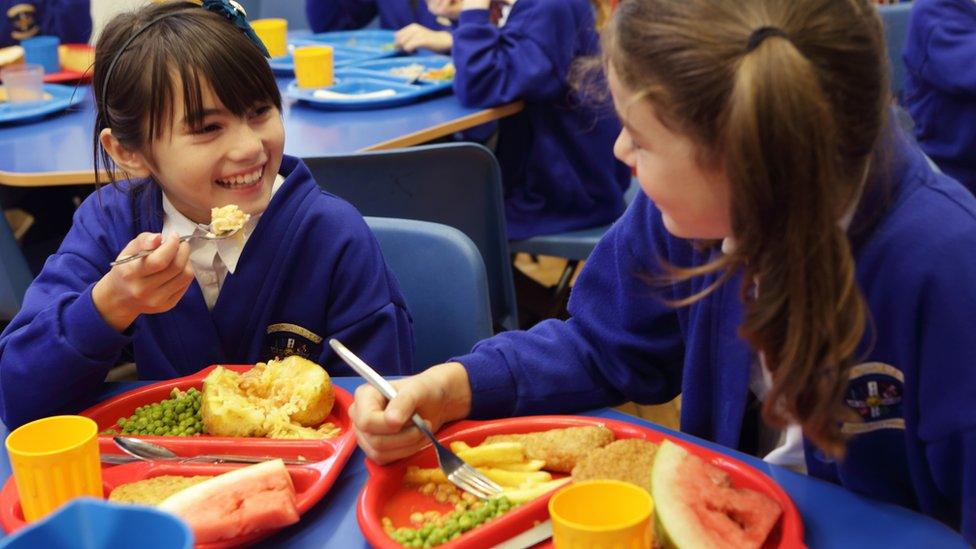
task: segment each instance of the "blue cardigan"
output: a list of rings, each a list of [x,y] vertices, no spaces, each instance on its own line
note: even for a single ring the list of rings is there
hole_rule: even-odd
[[[463,10],[454,33],[453,57],[457,71],[454,88],[462,104],[474,107],[491,107],[523,99],[526,109],[499,122],[498,159],[502,169],[509,239],[517,239],[609,224],[624,211],[623,195],[630,183],[630,171],[612,156],[613,143],[621,129],[615,114],[607,107],[591,108],[572,92],[568,83],[572,63],[580,57],[599,55],[592,8],[587,0],[519,0],[512,8],[505,25],[501,29],[490,23],[488,10]]]
[[[948,174],[961,182],[972,191],[976,193],[976,3],[971,0],[917,0],[914,5],[903,57],[907,67],[907,77],[904,100],[915,123],[915,135],[923,150]]]
[[[851,230],[858,282],[870,308],[871,322],[863,346],[864,363],[854,368],[846,403],[864,420],[843,426],[852,436],[845,461],[833,463],[808,445],[806,455],[809,474],[839,483],[854,492],[917,509],[962,530],[969,542],[976,542],[976,406],[976,336],[976,199],[955,181],[933,172],[919,152],[901,140],[892,147],[890,165],[879,167],[865,191]],[[702,250],[666,232],[659,211],[642,193],[596,247],[572,291],[569,321],[548,320],[524,332],[505,332],[478,344],[469,355],[457,359],[467,368],[473,395],[472,417],[487,417],[574,412],[631,401],[660,404],[682,394],[681,431],[734,448],[738,447],[749,390],[749,371],[757,356],[736,333],[742,317],[738,276],[692,306],[672,310],[662,300],[685,297],[713,283],[717,274],[666,287],[652,285],[648,278],[662,273],[656,256],[678,266],[699,266],[722,252],[715,249]]]
[[[380,26],[385,29],[398,30],[412,23],[418,23],[433,30],[445,30],[444,26],[437,22],[437,18],[427,10],[426,0],[305,0],[306,15],[311,29],[315,32],[356,29],[363,27],[379,14]]]
[[[0,47],[15,45],[28,38],[38,35],[51,35],[58,36],[62,43],[88,43],[92,28],[89,0],[6,0],[0,2],[3,16],[0,20]]]
[[[301,160],[285,156],[280,173],[286,177],[247,242],[235,273],[228,274],[212,312],[208,311],[199,285],[194,281],[178,304],[165,314],[141,315],[125,333],[118,333],[103,320],[92,302],[92,286],[107,272],[109,264],[132,238],[142,232],[160,232],[162,225],[161,193],[156,185],[127,186],[128,191],[106,186],[92,195],[78,208],[71,231],[27,291],[22,309],[0,337],[0,412],[7,427],[77,406],[97,389],[126,346],[131,344],[140,379],[167,379],[190,374],[212,364],[247,364],[296,353],[322,364],[333,375],[352,375],[352,371],[334,355],[325,341],[336,336],[386,374],[408,374],[412,364],[413,342],[409,316],[397,284],[385,265],[377,242],[357,211],[344,201],[320,189]]]

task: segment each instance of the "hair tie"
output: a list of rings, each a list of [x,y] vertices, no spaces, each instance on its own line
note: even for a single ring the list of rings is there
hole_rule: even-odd
[[[774,26],[763,26],[752,32],[747,42],[745,53],[748,53],[752,51],[757,47],[767,38],[771,36],[775,36],[782,37],[789,40],[788,34],[783,30]]]
[[[244,33],[259,49],[266,58],[270,58],[270,55],[263,43],[253,30],[246,18],[246,12],[240,4],[233,0],[203,0],[202,7],[226,18]],[[185,13],[184,9],[159,16],[151,20],[131,35],[123,44],[116,53],[109,64],[103,84],[100,104],[104,107],[110,78],[120,57],[137,38],[158,22],[169,17]],[[103,109],[106,125],[109,125],[107,107]]]

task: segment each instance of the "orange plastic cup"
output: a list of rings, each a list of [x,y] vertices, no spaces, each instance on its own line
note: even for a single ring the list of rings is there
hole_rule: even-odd
[[[251,26],[266,48],[272,57],[280,57],[287,54],[287,20],[279,18],[271,18],[267,19],[259,19],[251,22]]]
[[[652,546],[653,536],[651,519],[653,504],[650,494],[645,490],[632,484],[614,480],[594,480],[574,483],[558,491],[550,500],[548,506],[553,526],[553,538],[556,549],[648,549]]]
[[[333,47],[326,45],[315,45],[296,48],[293,55],[294,61],[294,67],[297,83],[300,88],[312,89],[333,86],[334,80]]]
[[[6,439],[6,446],[26,522],[37,521],[70,500],[82,496],[104,497],[103,492],[96,423],[87,417],[66,415],[45,418],[26,424],[13,431]]]

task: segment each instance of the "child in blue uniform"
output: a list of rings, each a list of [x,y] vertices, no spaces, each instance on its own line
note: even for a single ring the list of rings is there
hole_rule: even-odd
[[[320,32],[361,28],[378,16],[380,27],[386,29],[397,30],[396,40],[398,48],[411,52],[421,47],[447,52],[451,46],[451,36],[446,25],[428,10],[426,0],[305,0],[306,13],[309,24],[313,32]]]
[[[34,1],[16,0],[7,0],[0,3],[0,7],[3,11],[3,17],[0,23],[0,47],[14,45],[26,39],[39,35],[57,35],[63,43],[88,43],[92,28],[89,0],[38,0]]]
[[[976,192],[976,3],[972,0],[917,0],[912,8],[911,21],[903,56],[908,71],[904,99],[907,107],[915,123],[915,136],[922,148],[946,173],[960,181],[972,192]]]
[[[586,0],[521,0],[491,9],[490,0],[464,0],[454,33],[452,54],[457,71],[454,88],[459,100],[467,106],[490,107],[524,99],[524,111],[500,121],[497,154],[502,171],[509,239],[519,239],[608,224],[620,216],[624,207],[623,195],[630,183],[630,173],[609,151],[620,126],[611,112],[587,107],[571,89],[568,82],[575,60],[597,54],[599,50],[592,5]]]
[[[919,510],[959,529],[972,544],[976,536],[976,409],[962,404],[976,400],[976,338],[976,199],[956,181],[935,172],[886,118],[890,95],[885,81],[881,23],[870,2],[747,0],[732,3],[703,0],[625,0],[616,11],[604,39],[607,73],[614,102],[624,126],[615,146],[616,155],[635,170],[643,192],[596,247],[573,289],[567,321],[548,320],[525,332],[507,332],[478,344],[470,354],[398,382],[399,396],[389,404],[373,389],[360,388],[352,414],[365,453],[383,462],[416,452],[423,436],[404,427],[413,409],[436,427],[452,419],[580,411],[624,402],[662,403],[682,394],[681,430],[841,484],[859,494]],[[750,402],[762,402],[762,423]]]
[[[23,308],[0,337],[0,410],[7,426],[82,404],[96,389],[130,343],[141,379],[163,379],[186,375],[215,363],[246,364],[297,353],[317,362],[335,376],[350,373],[323,342],[332,336],[351,343],[375,366],[389,374],[408,374],[412,359],[412,331],[403,298],[365,221],[350,205],[320,189],[301,160],[283,155],[284,139],[278,87],[260,48],[224,17],[236,14],[225,2],[210,0],[224,16],[188,2],[165,2],[112,20],[99,39],[93,82],[99,112],[95,132],[106,166],[115,165],[127,178],[100,189],[79,207],[70,233],[26,293]],[[234,203],[252,216],[237,236],[218,241],[198,239],[180,243],[175,234],[205,234],[196,225],[210,222],[210,208]],[[111,267],[112,260],[144,250],[154,250],[146,258]],[[234,17],[239,26],[247,27],[243,17]]]

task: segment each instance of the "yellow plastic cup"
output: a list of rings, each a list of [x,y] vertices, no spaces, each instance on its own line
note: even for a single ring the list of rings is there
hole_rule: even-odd
[[[267,19],[259,19],[251,22],[251,26],[262,42],[272,57],[280,57],[287,54],[287,20],[280,18],[271,18]]]
[[[100,460],[97,438],[97,425],[93,420],[80,416],[65,415],[45,418],[28,423],[14,430],[6,439],[6,445],[24,516],[27,522],[37,521],[70,500],[82,496],[104,497],[102,483]]]
[[[648,549],[652,546],[653,536],[651,519],[653,504],[650,494],[645,490],[632,484],[614,480],[594,480],[574,483],[558,491],[550,500],[548,506],[553,526],[553,538],[556,549]]]
[[[296,48],[293,55],[294,59],[294,68],[298,85],[301,88],[311,89],[332,86],[334,82],[333,47],[326,45],[315,45]]]

